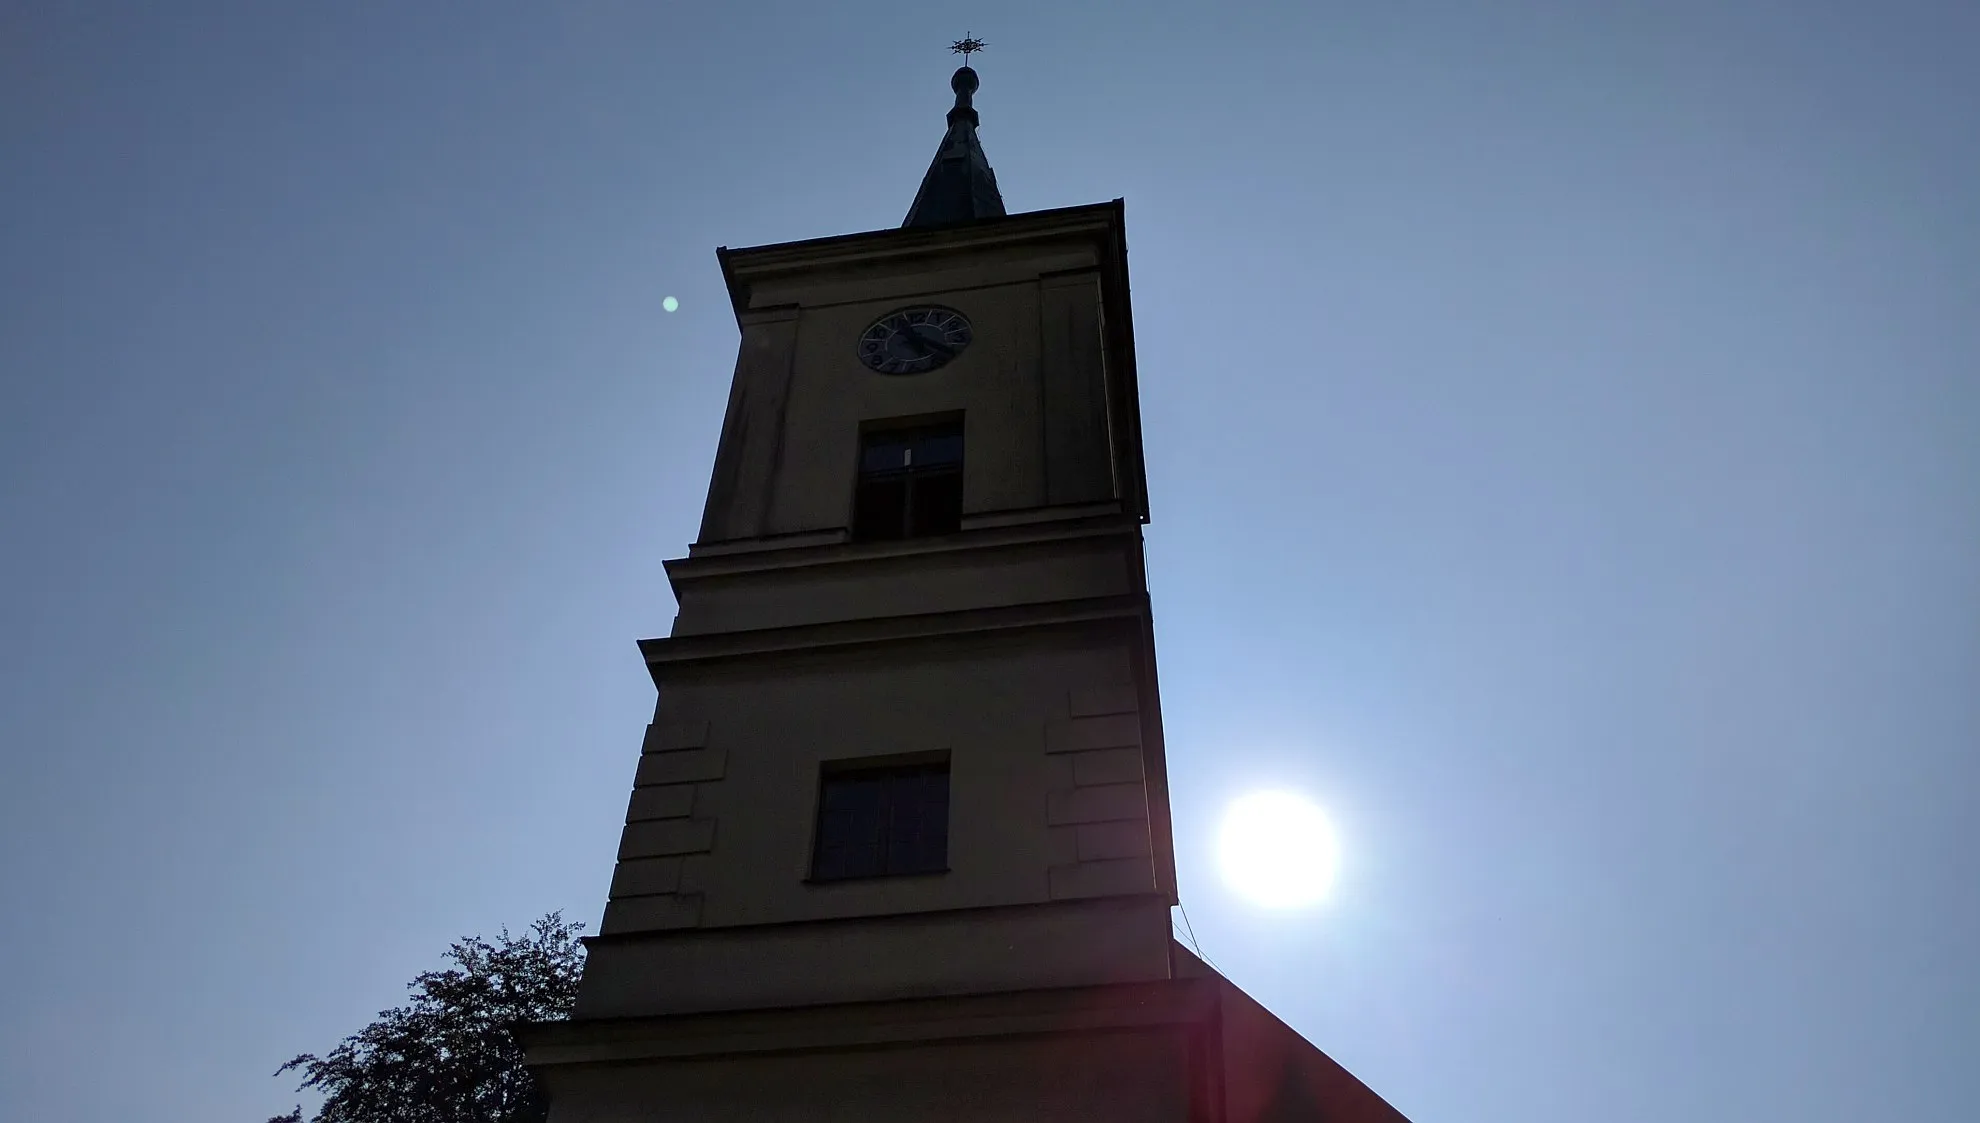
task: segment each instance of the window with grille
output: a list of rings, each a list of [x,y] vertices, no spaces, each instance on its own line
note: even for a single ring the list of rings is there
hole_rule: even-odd
[[[863,435],[858,484],[855,497],[853,535],[856,540],[886,540],[952,533],[959,529],[962,500],[963,429],[961,420],[910,429],[887,429]]]
[[[947,869],[949,769],[947,760],[875,767],[852,762],[828,764],[822,776],[812,874],[815,881],[940,872]]]

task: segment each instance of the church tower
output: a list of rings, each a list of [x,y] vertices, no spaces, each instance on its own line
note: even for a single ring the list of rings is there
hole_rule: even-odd
[[[1172,941],[1168,910],[1178,900],[1142,529],[1147,515],[1122,202],[1008,215],[977,133],[976,72],[956,70],[945,136],[900,229],[717,252],[742,338],[698,540],[665,568],[680,609],[669,636],[640,644],[659,697],[639,755],[604,921],[592,939],[574,1019],[528,1030],[527,1057],[551,1096],[553,1123],[664,1120],[1264,1120],[1400,1120],[1396,1112]]]

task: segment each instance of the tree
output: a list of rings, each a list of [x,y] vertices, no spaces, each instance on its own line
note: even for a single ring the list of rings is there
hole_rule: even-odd
[[[326,1095],[312,1123],[542,1123],[548,1113],[545,1098],[525,1066],[511,1030],[517,1023],[563,1019],[573,1010],[584,952],[577,936],[584,925],[564,921],[560,912],[538,919],[524,935],[512,937],[505,927],[495,944],[474,936],[455,942],[445,956],[454,966],[420,974],[408,986],[414,994],[411,1004],[382,1011],[374,1022],[323,1057],[304,1053],[280,1067],[276,1074],[299,1070],[304,1076],[299,1089],[314,1089]],[[271,1118],[268,1123],[305,1123],[300,1106],[289,1114]]]

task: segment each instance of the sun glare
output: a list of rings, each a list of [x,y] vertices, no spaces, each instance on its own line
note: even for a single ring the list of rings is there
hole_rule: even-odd
[[[1270,791],[1250,794],[1235,800],[1226,811],[1219,841],[1219,859],[1225,882],[1236,892],[1255,903],[1274,908],[1289,908],[1316,903],[1325,897],[1333,884],[1338,859],[1334,834],[1321,808],[1290,792]]]

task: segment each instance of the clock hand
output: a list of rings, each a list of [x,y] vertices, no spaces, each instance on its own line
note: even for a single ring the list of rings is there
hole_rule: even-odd
[[[953,359],[956,355],[955,349],[944,343],[924,335],[914,328],[910,328],[909,332],[926,351],[931,351],[947,359]]]

